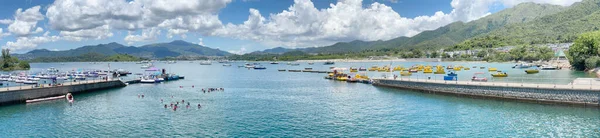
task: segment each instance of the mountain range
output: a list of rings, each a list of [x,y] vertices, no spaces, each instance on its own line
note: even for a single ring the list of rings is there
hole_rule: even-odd
[[[96,53],[102,55],[109,56],[119,54],[125,54],[138,57],[153,59],[170,57],[191,56],[189,57],[212,56],[227,56],[231,55],[231,53],[217,49],[215,49],[184,41],[180,40],[176,40],[168,43],[158,43],[141,46],[138,47],[134,46],[125,46],[121,44],[113,42],[112,43],[95,45],[79,47],[79,48],[61,51],[53,51],[45,49],[41,49],[33,50],[23,54],[12,54],[20,59],[29,60],[37,58],[50,57],[74,57],[83,55],[91,53]]]
[[[302,51],[308,53],[337,53],[358,52],[366,50],[391,49],[419,49],[428,50],[451,49],[462,49],[496,47],[510,45],[557,43],[572,42],[580,33],[591,31],[598,30],[600,23],[600,0],[584,0],[567,7],[555,5],[530,3],[523,3],[476,20],[465,23],[463,22],[455,22],[431,31],[425,31],[411,37],[399,37],[394,39],[383,41],[362,41],[358,40],[349,42],[340,42],[329,46],[305,48],[291,49],[283,48],[279,47],[250,53],[248,54],[280,54],[292,51]]]

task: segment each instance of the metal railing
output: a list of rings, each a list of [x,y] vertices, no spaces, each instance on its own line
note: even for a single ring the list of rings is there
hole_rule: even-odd
[[[458,78],[455,80],[444,80],[444,75],[441,74],[437,75],[435,74],[427,75],[417,74],[419,75],[405,76],[398,75],[396,76],[383,76],[378,79],[389,79],[406,81],[423,82],[435,83],[454,84],[472,85],[489,86],[501,86],[514,87],[545,88],[568,89],[579,89],[596,90],[600,90],[600,80],[593,78],[573,79],[575,78],[536,78],[514,77],[487,77],[487,82],[473,81],[467,78]]]

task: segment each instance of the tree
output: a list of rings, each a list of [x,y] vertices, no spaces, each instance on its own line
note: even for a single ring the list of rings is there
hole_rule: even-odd
[[[591,32],[582,34],[575,40],[573,45],[570,47],[567,55],[569,60],[572,67],[578,70],[581,70],[590,69],[592,68],[587,68],[585,64],[586,60],[590,58],[591,57],[599,56],[600,44],[600,31],[594,31],[596,32]],[[591,61],[587,61],[590,62],[591,64]]]
[[[431,53],[431,57],[429,58],[438,58],[439,57],[439,53],[436,51],[435,51]]]
[[[486,50],[482,50],[477,53],[477,57],[481,58],[486,57],[488,53],[487,52]]]

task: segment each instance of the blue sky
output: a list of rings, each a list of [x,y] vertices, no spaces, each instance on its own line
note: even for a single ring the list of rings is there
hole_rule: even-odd
[[[35,49],[66,50],[88,45],[96,45],[102,43],[116,42],[126,45],[140,46],[145,44],[183,40],[236,53],[244,53],[281,46],[291,48],[323,46],[342,41],[362,40],[366,41],[385,40],[403,36],[412,36],[427,30],[432,30],[450,23],[458,21],[468,22],[523,2],[531,2],[555,4],[567,6],[579,0],[551,1],[535,0],[340,0],[230,0],[180,0],[176,1],[162,0],[149,1],[141,0],[105,0],[95,3],[91,1],[56,0],[26,0],[24,1],[2,1],[0,5],[0,46],[21,53]]]

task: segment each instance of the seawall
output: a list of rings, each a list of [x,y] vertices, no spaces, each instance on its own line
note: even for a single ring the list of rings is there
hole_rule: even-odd
[[[27,100],[48,97],[55,96],[64,95],[68,93],[74,93],[72,94],[92,92],[96,90],[124,87],[127,85],[120,80],[110,80],[108,81],[86,81],[71,83],[67,83],[60,86],[54,86],[40,87],[32,88],[32,86],[26,86],[18,87],[20,86],[5,88],[0,88],[0,105],[18,103],[23,103]]]
[[[512,84],[507,83],[498,85],[499,84],[485,83],[470,83],[450,81],[427,81],[405,80],[379,79],[375,79],[373,85],[378,86],[390,87],[404,89],[415,90],[429,93],[446,94],[471,97],[488,98],[510,100],[549,104],[564,104],[571,105],[592,106],[597,107],[599,106],[600,90],[596,89],[574,88],[574,87],[550,85],[525,86],[522,84]]]

